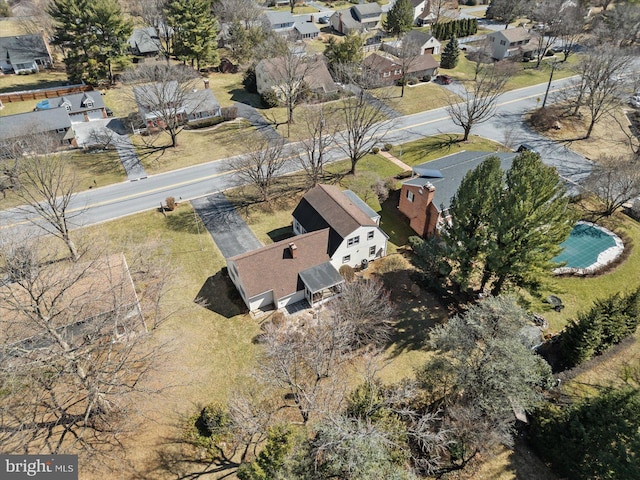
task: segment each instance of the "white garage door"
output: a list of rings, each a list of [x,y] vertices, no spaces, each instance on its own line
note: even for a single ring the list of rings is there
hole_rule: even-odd
[[[80,123],[85,121],[84,117],[84,113],[77,113],[73,114],[70,114],[69,116],[72,123]]]
[[[101,119],[103,118],[102,111],[103,110],[95,110],[93,111],[89,111],[88,114],[89,120],[96,120]]]

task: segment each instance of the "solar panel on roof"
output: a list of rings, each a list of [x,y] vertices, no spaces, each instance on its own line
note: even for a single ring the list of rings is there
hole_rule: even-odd
[[[431,178],[444,178],[443,174],[438,170],[434,169],[429,169],[421,167],[417,166],[419,167],[414,167],[414,172],[418,174],[420,177]]]

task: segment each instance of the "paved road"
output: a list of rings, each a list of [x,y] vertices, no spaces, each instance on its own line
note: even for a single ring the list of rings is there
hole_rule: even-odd
[[[89,225],[155,208],[168,196],[180,197],[187,200],[209,195],[239,185],[230,165],[229,158],[148,177],[137,182],[127,182],[81,192],[73,200],[72,209],[79,214],[74,220],[74,225]],[[514,147],[521,143],[529,143],[540,151],[545,162],[556,167],[561,175],[571,182],[580,182],[590,171],[591,163],[583,157],[561,145],[550,141],[527,128],[522,121],[523,113],[536,107],[536,99],[544,96],[545,84],[505,93],[501,98],[496,117],[474,128],[473,132],[504,144],[507,131]],[[398,118],[389,123],[390,130],[388,141],[392,143],[403,143],[439,133],[460,132],[460,128],[454,125],[444,108]],[[0,227],[23,221],[23,214],[14,209],[0,212]],[[330,162],[344,157],[344,153],[335,147],[328,155]],[[569,78],[553,82],[552,91],[569,84]],[[289,143],[284,150],[293,157],[298,146]],[[300,168],[292,157],[286,171],[293,171]]]
[[[223,193],[219,193],[192,200],[192,205],[202,220],[205,226],[212,236],[216,244],[224,257],[229,258],[261,247],[262,243],[257,239],[251,230],[240,216],[235,208],[228,200]]]

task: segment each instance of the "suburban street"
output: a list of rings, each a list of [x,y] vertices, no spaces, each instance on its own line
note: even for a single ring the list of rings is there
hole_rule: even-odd
[[[159,207],[168,196],[174,196],[178,202],[194,199],[230,188],[238,185],[238,180],[231,167],[228,158],[148,177],[137,181],[126,182],[80,192],[73,198],[71,210],[75,215],[72,222],[75,227],[87,226]],[[508,139],[514,148],[523,143],[530,144],[539,151],[545,163],[555,166],[561,176],[571,183],[579,183],[589,173],[591,165],[588,160],[562,145],[548,140],[528,128],[523,122],[523,114],[537,105],[537,99],[543,98],[547,84],[541,84],[509,92],[501,95],[496,115],[490,120],[473,128],[472,133],[503,143]],[[439,133],[461,132],[460,128],[454,125],[444,107],[398,118],[388,122],[389,132],[385,141],[396,145]],[[18,209],[0,211],[0,226],[6,233],[18,224],[25,224],[25,211]],[[288,173],[299,169],[295,156],[299,145],[292,143],[287,145],[286,150],[291,159],[287,168]],[[336,146],[328,153],[328,160],[333,161],[345,158],[344,153]],[[571,79],[553,81],[550,95],[555,91],[570,85]],[[425,99],[425,109],[429,100]]]

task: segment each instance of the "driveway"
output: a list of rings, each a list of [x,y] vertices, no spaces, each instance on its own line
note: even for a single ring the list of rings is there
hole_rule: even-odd
[[[232,204],[226,198],[223,193],[219,193],[195,199],[190,202],[200,217],[224,257],[229,258],[262,247],[262,243],[258,240]]]
[[[244,103],[236,102],[234,105],[237,109],[238,116],[244,118],[250,122],[252,126],[256,127],[256,130],[262,134],[267,140],[275,142],[279,141],[283,138],[276,130],[273,125],[266,121],[264,117],[252,106]]]
[[[117,151],[128,178],[131,181],[147,178],[146,173],[120,119],[116,118],[106,118],[108,119],[95,120],[88,122],[73,123],[73,128],[76,138],[79,147],[88,147],[93,145],[108,144],[114,145]]]

